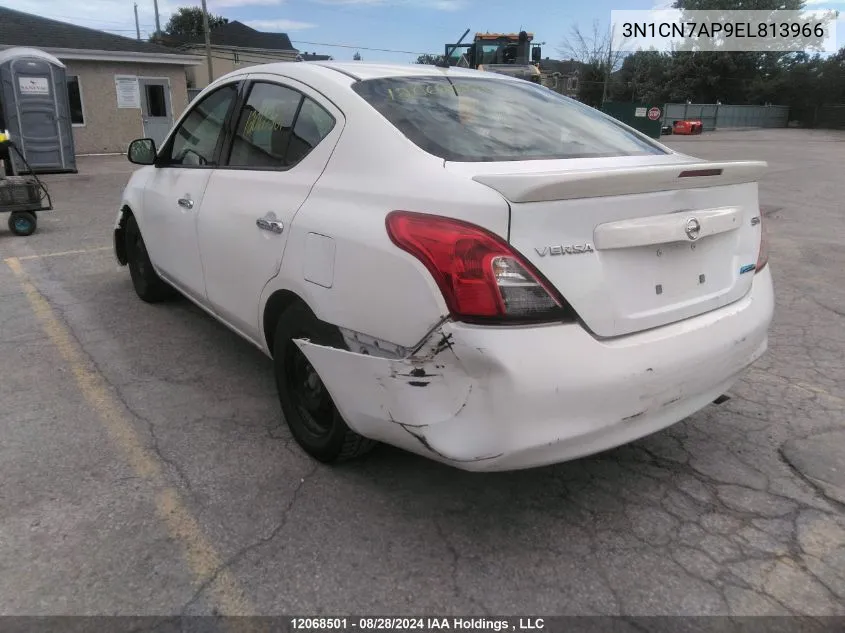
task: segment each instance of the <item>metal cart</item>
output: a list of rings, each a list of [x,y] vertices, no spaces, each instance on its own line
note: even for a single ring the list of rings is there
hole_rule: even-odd
[[[8,224],[10,231],[16,235],[25,236],[33,234],[37,227],[37,213],[53,210],[52,200],[46,187],[34,172],[19,149],[7,135],[0,132],[0,157],[5,167],[0,173],[0,213],[10,213]],[[25,175],[18,175],[11,154],[13,150],[30,172]]]

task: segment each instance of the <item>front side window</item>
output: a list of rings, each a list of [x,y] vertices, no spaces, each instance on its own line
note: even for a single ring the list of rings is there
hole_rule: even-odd
[[[632,132],[610,117],[592,108],[530,82],[480,78],[431,76],[427,77],[395,77],[364,80],[352,84],[352,89],[412,141],[426,151],[446,160],[467,162],[507,161],[658,154],[667,153],[662,147]]]
[[[171,165],[196,166],[213,164],[215,151],[221,134],[227,113],[237,94],[237,84],[229,84],[216,90],[197,103],[183,120],[175,132],[168,163]]]
[[[253,87],[239,118],[233,141],[228,165],[235,167],[272,168],[289,168],[301,161],[334,127],[334,118],[314,101],[297,91],[280,85],[267,83],[256,83]]]

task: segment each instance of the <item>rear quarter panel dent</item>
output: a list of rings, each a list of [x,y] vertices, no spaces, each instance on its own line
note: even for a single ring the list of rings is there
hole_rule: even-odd
[[[472,391],[472,381],[453,351],[445,352],[437,357],[411,356],[400,359],[392,359],[356,353],[318,345],[303,339],[296,339],[296,343],[314,366],[348,423],[365,436],[369,425],[386,419],[401,426],[419,428],[437,424],[455,417],[466,405]]]

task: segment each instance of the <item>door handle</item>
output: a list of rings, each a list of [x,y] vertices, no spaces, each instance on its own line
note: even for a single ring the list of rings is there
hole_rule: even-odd
[[[272,220],[265,218],[259,218],[256,220],[256,224],[260,229],[269,231],[274,233],[281,234],[283,231],[284,226],[282,222],[277,220]]]
[[[194,205],[194,201],[189,198],[179,198],[177,202],[179,206],[183,207],[187,209],[192,209]]]

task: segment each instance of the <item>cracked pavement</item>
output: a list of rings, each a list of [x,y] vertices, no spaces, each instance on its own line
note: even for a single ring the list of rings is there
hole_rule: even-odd
[[[18,279],[6,265],[0,266],[0,570],[0,613],[168,615],[224,613],[213,592],[225,570],[256,614],[366,614],[845,615],[845,182],[845,132],[785,130],[704,133],[701,137],[663,137],[669,145],[707,159],[766,159],[770,168],[760,188],[777,301],[768,353],[747,373],[722,405],[713,405],[665,431],[615,450],[557,466],[509,473],[471,474],[382,445],[362,460],[333,468],[314,463],[301,452],[281,419],[269,360],[186,301],[150,307],[135,298],[127,271],[117,266],[108,248],[118,195],[132,168],[122,157],[80,158],[80,175],[47,177],[57,208],[27,240],[0,231],[1,257],[21,257],[21,266],[108,388],[123,416],[161,465],[162,475],[223,561],[209,576],[198,578],[186,561],[179,534],[168,533],[156,514],[156,489],[131,469],[74,382],[74,373],[41,329]],[[85,253],[38,257],[73,250]]]

